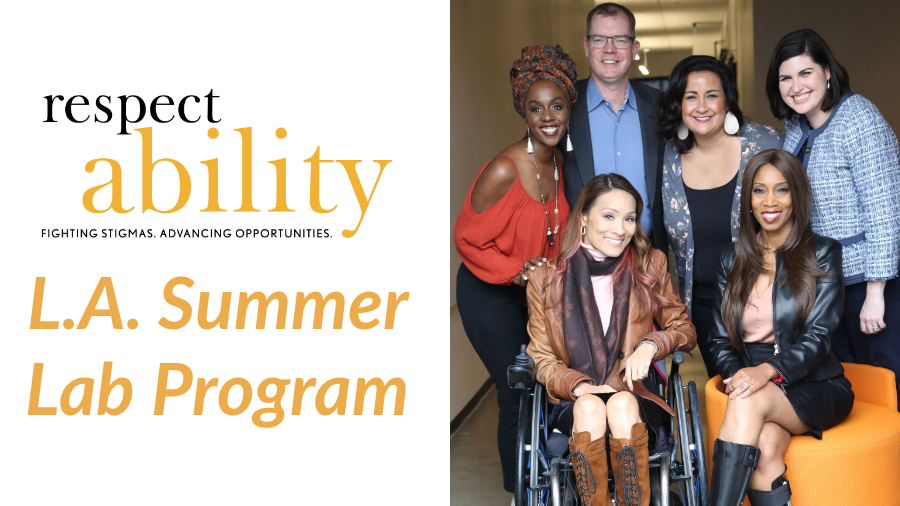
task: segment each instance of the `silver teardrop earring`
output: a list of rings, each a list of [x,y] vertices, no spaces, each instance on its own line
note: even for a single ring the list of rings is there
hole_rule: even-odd
[[[582,226],[581,229],[581,234],[584,235],[586,234],[586,230],[585,226]]]
[[[528,127],[528,138],[526,152],[530,154],[532,154],[534,151],[532,143],[530,136],[530,127]]]
[[[688,137],[689,133],[688,127],[682,122],[679,126],[677,130],[677,135],[680,140],[684,140]]]
[[[568,126],[567,127],[567,146],[566,151],[569,152],[573,151],[573,147],[570,136],[570,130]]]

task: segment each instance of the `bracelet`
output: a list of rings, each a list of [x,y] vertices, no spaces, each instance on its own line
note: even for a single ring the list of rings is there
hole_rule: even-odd
[[[654,358],[659,352],[659,348],[657,344],[652,340],[648,339],[644,339],[637,344],[634,349],[636,350],[639,346],[646,342],[646,343],[650,343],[654,348],[655,350],[653,356]]]

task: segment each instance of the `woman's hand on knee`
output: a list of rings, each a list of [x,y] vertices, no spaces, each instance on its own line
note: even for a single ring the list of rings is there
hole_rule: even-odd
[[[739,398],[746,398],[756,392],[764,388],[769,380],[778,376],[780,374],[771,366],[767,362],[755,367],[745,368],[741,369],[730,378],[723,380],[726,385],[725,392],[732,400]]]

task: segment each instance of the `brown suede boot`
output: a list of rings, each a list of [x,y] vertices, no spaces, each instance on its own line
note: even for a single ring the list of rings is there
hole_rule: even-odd
[[[648,432],[644,423],[638,423],[632,426],[630,439],[622,439],[610,438],[610,450],[611,464],[615,474],[617,503],[622,506],[650,506],[650,486],[649,463]]]
[[[572,453],[572,463],[577,482],[575,487],[583,506],[611,506],[611,498],[608,490],[608,470],[606,450],[606,436],[591,442],[591,436],[589,432],[573,432],[569,442],[569,448]]]

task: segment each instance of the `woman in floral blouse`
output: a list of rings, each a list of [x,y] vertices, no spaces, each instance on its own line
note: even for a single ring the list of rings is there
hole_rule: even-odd
[[[760,151],[782,148],[784,136],[772,127],[745,122],[739,107],[737,90],[731,72],[725,64],[709,56],[690,56],[673,68],[668,89],[660,98],[659,136],[666,142],[663,161],[663,182],[662,193],[665,224],[676,258],[680,295],[697,330],[697,341],[710,378],[718,373],[710,354],[709,332],[711,323],[716,270],[721,249],[736,241],[738,236],[741,188],[739,184],[748,161]]]

